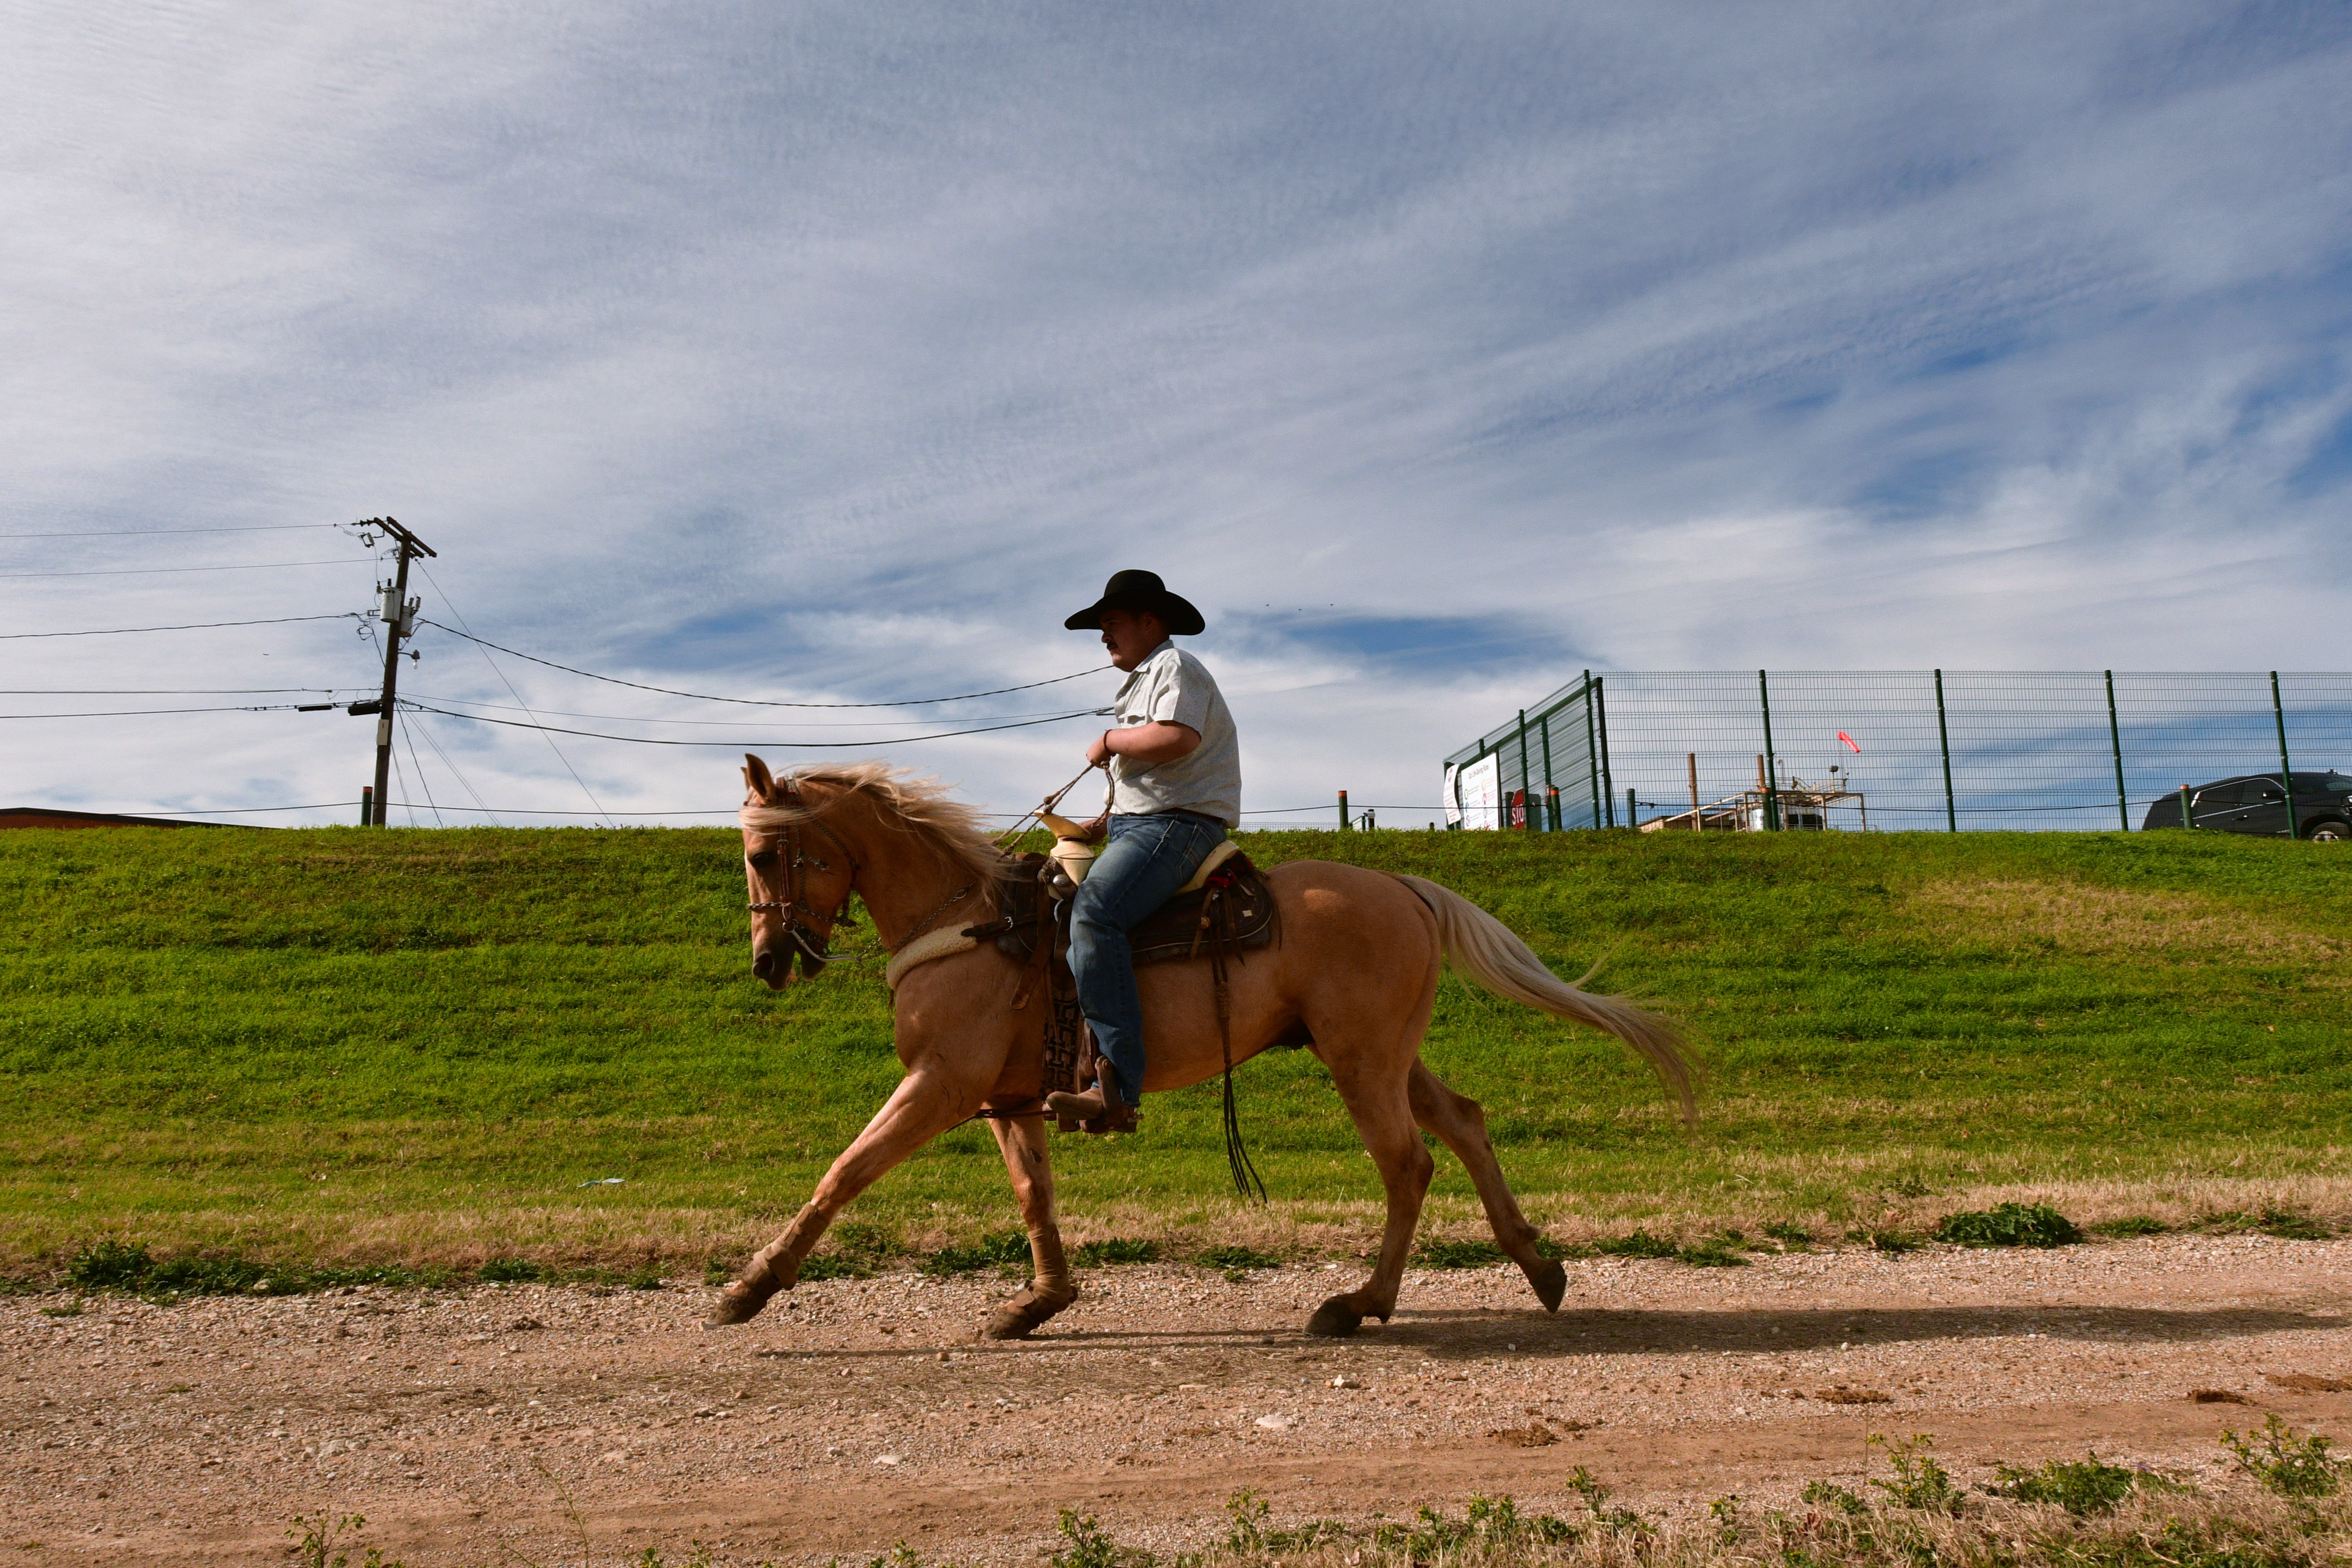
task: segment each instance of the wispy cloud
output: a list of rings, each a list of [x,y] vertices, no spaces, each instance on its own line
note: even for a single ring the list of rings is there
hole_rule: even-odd
[[[1429,799],[1442,752],[1584,665],[2338,665],[2352,408],[2352,16],[2331,5],[1919,7],[1830,4],[1766,10],[1327,8],[571,7],[13,8],[0,74],[0,406],[12,435],[2,531],[341,521],[389,510],[436,544],[436,580],[485,636],[656,685],[866,701],[1013,684],[1097,662],[1058,622],[1118,565],[1151,564],[1199,602],[1244,732],[1251,806]],[[0,794],[27,803],[234,805],[355,795],[368,738],[340,714],[5,725]],[[292,668],[317,683],[367,680],[366,647],[346,625],[0,645],[8,686],[139,686],[163,665],[226,687]],[[5,630],[128,625],[363,606],[370,566],[0,582]],[[563,753],[613,808],[726,805],[728,756],[572,740]],[[909,746],[903,754],[1013,808],[1066,775],[1079,725]],[[570,770],[532,736],[436,718],[427,728],[485,800],[586,810]],[[265,534],[0,542],[0,572],[303,560]],[[532,708],[676,720],[715,716],[509,665]],[[441,639],[409,679],[454,700],[515,700],[477,650]],[[428,746],[419,761],[445,799],[464,792]]]

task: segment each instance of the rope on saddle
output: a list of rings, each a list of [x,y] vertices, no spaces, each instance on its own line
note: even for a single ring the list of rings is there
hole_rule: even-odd
[[[1202,926],[1209,942],[1215,1009],[1223,1058],[1223,1124],[1229,1170],[1241,1198],[1262,1205],[1271,1202],[1267,1190],[1247,1152],[1241,1134],[1233,1077],[1230,988],[1227,969],[1227,940],[1230,928],[1226,887],[1213,888],[1202,910]]]

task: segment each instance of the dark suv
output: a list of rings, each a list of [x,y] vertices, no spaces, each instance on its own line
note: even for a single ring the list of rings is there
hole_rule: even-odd
[[[2189,816],[2192,827],[2281,837],[2289,833],[2286,800],[2276,774],[2237,777],[2190,788]],[[2336,841],[2352,838],[2352,777],[2332,771],[2325,773],[2293,773],[2297,837],[2305,840]],[[2181,826],[2180,798],[2176,793],[2152,803],[2143,823],[2143,830]]]

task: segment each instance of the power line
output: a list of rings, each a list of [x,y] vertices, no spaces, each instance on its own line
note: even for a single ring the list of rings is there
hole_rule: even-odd
[[[470,807],[454,805],[437,809],[449,812],[478,812],[484,815],[580,816],[699,816],[736,817],[739,808],[733,807],[680,811],[644,812],[588,812],[545,810],[527,807],[491,808],[478,805]],[[249,815],[315,810],[347,810],[353,803],[343,800],[301,805],[235,808],[225,807],[156,809],[144,808],[121,814],[156,816]],[[386,804],[402,808],[414,808],[414,802],[392,801]]]
[[[0,714],[0,721],[15,721],[157,715],[236,711],[263,712],[293,710],[302,705],[279,704],[276,705],[245,705],[155,710],[116,710],[34,714]]]
[[[473,637],[469,631],[459,631],[455,633],[477,643],[483,650],[483,657],[514,698],[516,702],[532,720],[533,727],[537,727],[536,715],[531,712],[520,692],[490,657],[488,650],[492,645]],[[593,806],[602,809],[593,793],[562,752],[551,736],[542,731],[542,737],[582,789]],[[461,612],[457,611],[453,601],[445,590],[440,589],[436,579],[432,576],[429,568],[423,567],[420,561],[419,564],[428,581],[462,626],[465,621]],[[446,626],[439,627],[446,631],[453,629]]]
[[[654,686],[587,671],[515,650],[425,618],[423,623],[517,658],[592,679],[656,693],[697,700],[768,707],[824,709],[856,709],[916,706],[957,701],[1036,689],[1093,675],[1114,667],[1107,665],[1041,681],[966,694],[886,702],[796,702],[717,696]]]
[[[274,688],[270,689],[0,689],[0,695],[228,695],[258,694],[327,693],[346,689],[366,689],[362,688]]]
[[[149,574],[292,568],[331,564],[348,565],[364,563],[349,558],[338,558],[333,560],[207,566],[192,566],[64,572],[9,573],[0,574],[0,579],[55,578],[96,575]]]
[[[699,721],[627,714],[613,714],[546,710],[551,715],[605,721],[704,727],[738,727],[768,722],[764,720],[730,721]],[[446,696],[419,697],[416,701],[457,702],[466,707],[524,711],[536,721],[540,710]],[[887,721],[798,721],[801,728],[866,728],[888,727],[909,721],[895,719]],[[1058,710],[1049,713],[1043,710],[987,716],[991,721],[1065,717],[1070,710]],[[1110,708],[1087,710],[1107,716],[1113,711]]]
[[[491,816],[493,825],[498,826],[495,813],[484,805],[479,794],[441,745],[428,726],[422,725],[421,721],[413,721],[405,729],[423,733],[428,744],[483,813]],[[453,810],[465,809],[454,806]]]
[[[316,615],[215,623],[196,623],[131,628],[110,628],[32,633],[0,634],[0,640],[109,635],[128,635],[194,629],[212,629],[347,618],[365,619],[362,612],[341,612]]]
[[[442,821],[440,812],[431,795],[429,784],[415,752],[414,742],[415,724],[402,725],[403,738],[407,743],[412,763],[419,777],[420,787],[426,795],[428,807],[433,813],[436,827],[446,826]]]
[[[950,731],[873,740],[814,742],[781,741],[722,740],[709,741],[625,736],[543,725],[451,710],[404,700],[416,710],[472,721],[633,743],[671,746],[739,748],[756,750],[809,749],[866,749],[1030,727],[1094,715],[1096,710],[1082,710],[1048,717]]]
[[[317,528],[338,528],[349,525],[331,523],[301,523],[295,524],[232,526],[204,526],[184,528],[90,531],[72,531],[0,533],[0,539],[35,539],[77,537],[125,537],[176,534],[267,531]]]

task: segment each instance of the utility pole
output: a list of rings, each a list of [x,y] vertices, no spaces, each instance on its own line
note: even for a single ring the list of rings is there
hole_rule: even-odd
[[[387,517],[366,520],[361,527],[380,530],[398,542],[396,574],[393,584],[382,584],[383,598],[380,612],[385,629],[385,661],[381,700],[373,708],[378,718],[373,786],[373,826],[386,826],[398,661],[403,639],[412,635],[420,601],[407,597],[409,563],[416,553],[437,558],[436,552],[394,520]],[[353,712],[365,712],[368,704],[353,704]]]

